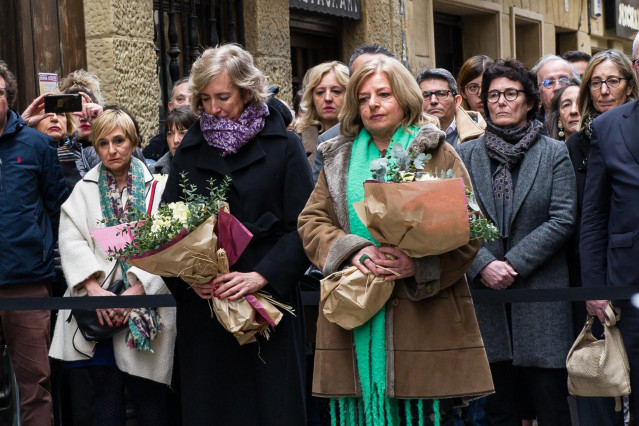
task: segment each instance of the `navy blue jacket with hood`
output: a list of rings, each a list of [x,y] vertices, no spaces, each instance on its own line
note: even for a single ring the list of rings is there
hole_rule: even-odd
[[[35,282],[54,278],[53,253],[58,231],[60,208],[69,194],[56,149],[50,145],[50,138],[37,130],[28,127],[17,113],[9,110],[6,125],[0,137],[0,254],[0,285]]]

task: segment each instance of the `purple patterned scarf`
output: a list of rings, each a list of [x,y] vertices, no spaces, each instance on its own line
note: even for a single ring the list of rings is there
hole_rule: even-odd
[[[254,138],[257,134],[261,132],[265,124],[265,119],[269,114],[268,108],[266,104],[257,105],[248,104],[236,122],[202,112],[201,116],[200,123],[204,138],[209,145],[222,150],[222,156],[235,153],[243,146]]]
[[[526,151],[537,141],[540,130],[544,127],[542,123],[536,120],[530,120],[525,125],[514,128],[503,128],[495,125],[487,118],[487,126],[485,134],[485,144],[488,157],[498,162],[498,166],[493,176],[493,191],[498,225],[502,239],[509,237],[509,230],[513,207],[514,188],[511,170],[524,159]]]

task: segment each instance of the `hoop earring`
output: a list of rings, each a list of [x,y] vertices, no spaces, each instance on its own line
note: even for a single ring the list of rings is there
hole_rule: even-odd
[[[560,138],[564,138],[565,134],[563,129],[563,125],[560,120],[558,123],[558,126],[559,130],[558,135]]]

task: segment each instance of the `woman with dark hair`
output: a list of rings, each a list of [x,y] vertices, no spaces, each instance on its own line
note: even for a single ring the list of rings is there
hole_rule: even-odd
[[[539,94],[532,73],[518,60],[497,60],[483,75],[481,96],[484,103],[487,125],[484,137],[459,145],[457,149],[469,172],[477,200],[483,212],[500,230],[500,238],[492,242],[484,242],[467,274],[472,288],[502,291],[509,288],[532,289],[568,287],[568,268],[563,248],[574,228],[576,195],[574,175],[565,145],[540,134],[543,125],[535,119],[539,104]],[[539,425],[569,425],[565,360],[572,341],[571,305],[566,302],[529,303],[476,305],[476,311],[489,360],[496,393],[486,398],[486,414],[489,425],[517,425],[524,417],[518,396],[523,392],[530,392]]]
[[[551,101],[551,110],[548,117],[548,131],[550,137],[557,140],[566,141],[573,134],[578,131],[580,119],[578,104],[578,99],[579,87],[582,81],[575,79],[571,79],[566,85],[557,90]]]
[[[153,173],[160,174],[169,174],[170,166],[177,148],[193,123],[197,120],[198,116],[187,106],[183,106],[175,108],[168,113],[166,118],[167,140],[169,151],[165,154],[156,162],[149,166]]]
[[[463,109],[477,112],[484,115],[484,105],[481,99],[481,84],[483,74],[487,67],[493,63],[492,59],[485,55],[477,55],[466,60],[460,69],[457,80],[460,93],[463,99],[462,106]]]

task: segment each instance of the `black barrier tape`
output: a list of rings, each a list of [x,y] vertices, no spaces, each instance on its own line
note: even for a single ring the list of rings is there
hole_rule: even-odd
[[[519,303],[600,300],[626,300],[639,291],[639,287],[604,287],[600,288],[577,288],[541,289],[472,290],[471,294],[475,304],[490,304]],[[0,311],[11,310],[40,310],[83,309],[92,310],[110,308],[169,307],[175,306],[175,300],[171,294],[158,295],[133,296],[115,297],[110,296],[76,297],[26,298],[8,298],[0,299]],[[302,291],[302,300],[305,305],[318,305],[320,296],[320,291]]]
[[[161,307],[175,306],[175,300],[171,294],[165,294],[163,295],[127,296],[118,297],[108,296],[78,297],[25,298],[4,298],[0,299],[0,311],[9,310],[48,310],[71,309],[85,309],[90,310],[110,308]]]

